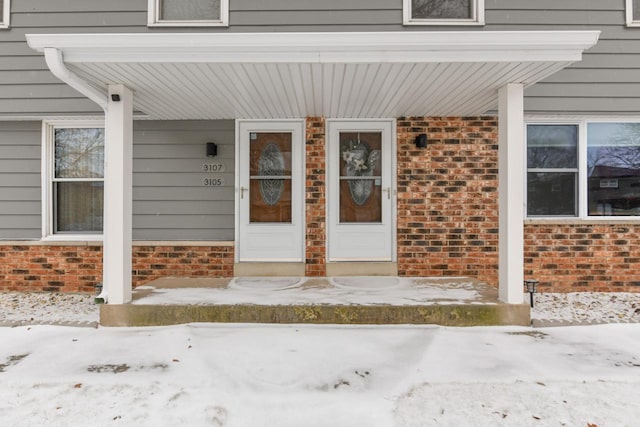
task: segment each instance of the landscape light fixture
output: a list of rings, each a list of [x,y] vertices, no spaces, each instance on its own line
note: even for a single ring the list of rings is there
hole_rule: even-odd
[[[534,280],[528,279],[530,280],[524,280],[524,283],[526,287],[526,291],[529,293],[530,297],[530,307],[533,308],[534,306],[534,301],[533,294],[537,292],[537,290],[538,280]]]

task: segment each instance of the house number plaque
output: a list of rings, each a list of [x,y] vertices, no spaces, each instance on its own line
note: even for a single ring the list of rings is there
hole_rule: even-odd
[[[202,182],[203,186],[209,186],[213,187],[224,186],[225,182],[223,178],[204,178]]]
[[[205,172],[215,173],[218,172],[226,172],[226,165],[223,163],[204,163],[202,166],[202,171]]]

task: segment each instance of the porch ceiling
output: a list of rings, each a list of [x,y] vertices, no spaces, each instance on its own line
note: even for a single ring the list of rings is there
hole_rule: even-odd
[[[134,90],[134,108],[154,119],[177,119],[290,118],[312,116],[351,118],[371,118],[409,116],[459,116],[480,114],[497,107],[497,89],[508,83],[521,83],[529,87],[581,58],[582,52],[596,43],[599,33],[592,31],[545,31],[541,32],[422,32],[348,33],[138,34],[93,34],[27,35],[30,46],[38,51],[55,50],[73,76],[90,83],[89,92],[106,95],[107,85],[122,83]]]

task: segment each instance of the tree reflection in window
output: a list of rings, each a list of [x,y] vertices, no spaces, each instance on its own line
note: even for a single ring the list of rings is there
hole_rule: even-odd
[[[412,19],[469,19],[473,18],[473,7],[472,0],[412,0]]]
[[[64,128],[55,130],[55,176],[58,178],[102,178],[104,175],[104,129],[88,128]]]

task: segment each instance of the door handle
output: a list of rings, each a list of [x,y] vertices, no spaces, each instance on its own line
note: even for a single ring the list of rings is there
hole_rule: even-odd
[[[391,198],[391,189],[392,188],[388,187],[383,190],[383,192],[384,190],[387,194],[389,201]]]
[[[244,197],[244,192],[249,190],[246,188],[241,186],[240,189],[240,196],[242,200]]]

